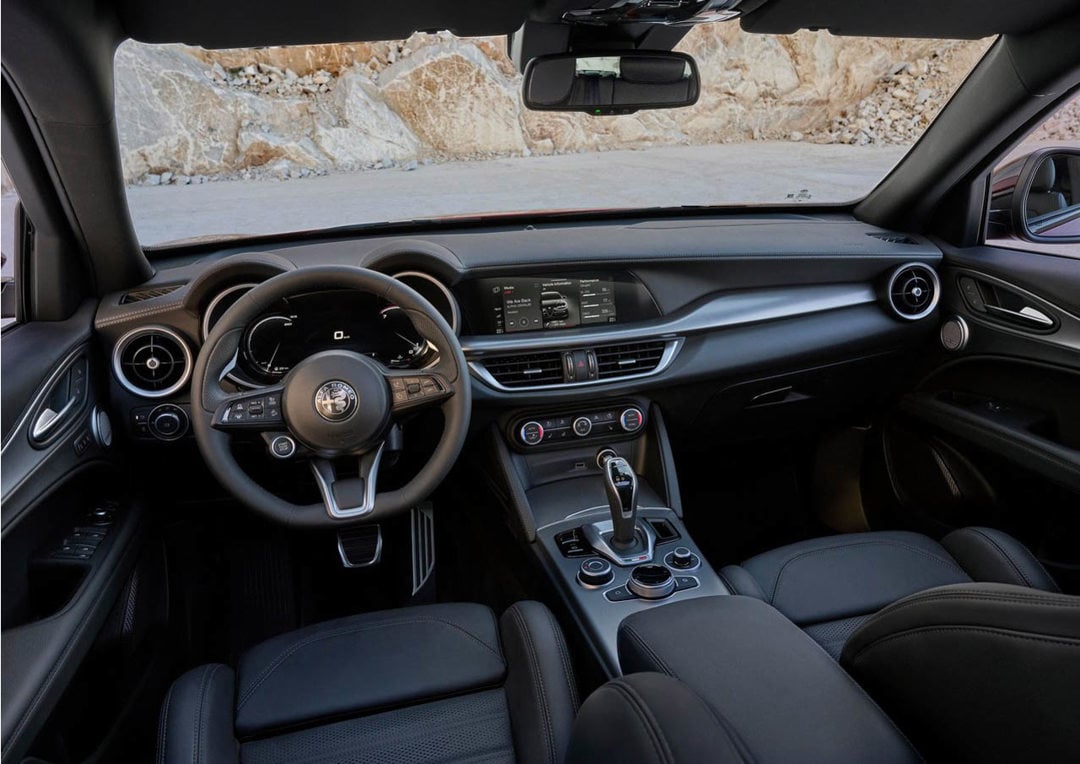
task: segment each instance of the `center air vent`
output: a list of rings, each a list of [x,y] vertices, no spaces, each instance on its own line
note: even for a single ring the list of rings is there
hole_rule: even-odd
[[[180,389],[188,380],[192,367],[192,354],[186,342],[174,331],[165,327],[153,326],[134,330],[123,336],[117,344],[113,354],[113,369],[118,379],[128,391],[143,397],[156,398],[168,396]]]
[[[588,385],[647,376],[659,373],[672,363],[681,344],[679,338],[634,341],[595,347],[515,355],[500,355],[470,362],[475,374],[495,387],[506,390],[527,390],[544,387]]]
[[[497,383],[508,388],[538,386],[560,384],[564,383],[564,363],[563,352],[556,352],[498,357],[484,360],[484,366]]]
[[[617,378],[653,372],[659,365],[663,357],[666,346],[665,341],[649,341],[600,347],[595,350],[598,369],[599,379]]]
[[[940,293],[940,284],[936,272],[928,266],[918,263],[913,263],[901,266],[894,270],[887,283],[886,296],[890,307],[898,317],[908,320],[920,319],[931,313],[937,305]]]

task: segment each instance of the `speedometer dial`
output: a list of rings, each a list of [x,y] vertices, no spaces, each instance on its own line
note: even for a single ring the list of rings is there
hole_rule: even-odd
[[[295,360],[291,358],[294,341],[293,336],[295,325],[292,317],[283,315],[271,315],[261,319],[252,326],[247,335],[246,350],[247,359],[254,369],[268,378],[277,379],[285,375]]]

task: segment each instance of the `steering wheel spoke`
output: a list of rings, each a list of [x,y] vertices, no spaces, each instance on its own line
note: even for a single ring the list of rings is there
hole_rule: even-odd
[[[212,426],[216,429],[228,431],[251,431],[258,432],[279,431],[285,429],[285,422],[282,412],[282,386],[276,386],[231,395],[224,399],[218,406],[213,415]]]
[[[398,370],[388,370],[385,375],[390,386],[392,395],[391,414],[397,416],[408,413],[443,402],[454,395],[454,389],[443,375],[428,371]]]
[[[339,478],[333,462],[324,458],[313,458],[310,463],[326,510],[330,517],[334,519],[356,518],[368,514],[374,509],[377,486],[378,473],[385,446],[384,442],[359,457],[359,473],[357,477]]]

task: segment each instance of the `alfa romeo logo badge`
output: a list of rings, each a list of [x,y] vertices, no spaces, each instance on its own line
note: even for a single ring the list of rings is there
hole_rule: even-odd
[[[316,392],[314,402],[315,409],[319,415],[328,421],[339,422],[349,418],[357,409],[357,396],[353,387],[339,379],[323,384]]]

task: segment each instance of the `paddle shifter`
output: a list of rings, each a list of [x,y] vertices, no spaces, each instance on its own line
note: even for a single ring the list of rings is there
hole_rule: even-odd
[[[625,550],[635,546],[638,542],[636,531],[637,497],[638,485],[637,477],[627,460],[611,449],[602,449],[597,456],[597,462],[602,472],[612,520],[613,531],[609,543],[616,550]]]

